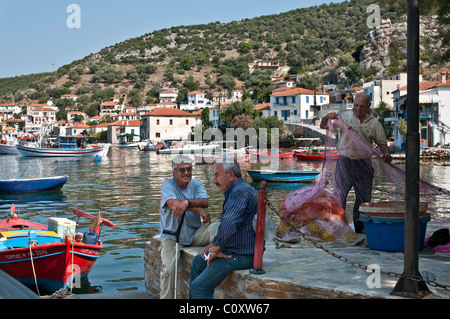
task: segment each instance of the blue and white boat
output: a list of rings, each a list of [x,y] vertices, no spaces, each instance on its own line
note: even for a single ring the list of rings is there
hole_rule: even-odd
[[[32,147],[21,145],[17,145],[17,149],[20,156],[25,157],[80,157],[89,156],[94,157],[98,155],[102,157],[106,155],[111,144],[99,145],[82,145],[81,141],[83,138],[71,136],[60,136],[57,147],[36,147]]]
[[[303,183],[316,181],[317,177],[318,177],[319,173],[318,171],[297,171],[295,170],[291,171],[269,170],[249,170],[248,173],[253,180],[256,181],[280,182],[295,183],[301,182]]]
[[[0,180],[0,193],[7,193],[30,192],[35,192],[62,188],[67,181],[69,177],[66,175],[62,176],[50,177],[39,178],[25,179],[18,179]]]

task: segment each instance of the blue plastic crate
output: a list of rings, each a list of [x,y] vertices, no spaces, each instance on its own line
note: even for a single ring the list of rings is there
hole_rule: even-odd
[[[368,247],[375,250],[399,252],[404,250],[404,218],[398,218],[386,217],[388,218],[361,215],[360,219],[364,224],[366,239]],[[423,249],[427,224],[432,217],[428,214],[419,218],[419,249]]]

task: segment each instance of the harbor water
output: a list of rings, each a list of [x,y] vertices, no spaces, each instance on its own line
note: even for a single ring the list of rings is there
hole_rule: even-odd
[[[7,218],[13,203],[20,218],[47,224],[49,217],[64,217],[78,221],[77,231],[82,233],[89,228],[91,221],[84,218],[79,219],[71,213],[75,208],[94,215],[100,210],[102,216],[116,224],[115,228],[102,227],[100,238],[104,247],[98,260],[86,279],[82,279],[81,288],[75,288],[72,292],[81,294],[94,293],[112,293],[124,291],[145,292],[144,279],[144,244],[159,232],[159,216],[160,188],[163,181],[172,176],[171,155],[161,155],[154,152],[142,152],[135,149],[119,149],[111,147],[107,158],[97,163],[91,158],[46,158],[0,155],[0,179],[12,179],[46,177],[66,175],[70,178],[61,190],[36,193],[12,194],[0,194],[0,219]],[[209,198],[209,211],[214,221],[219,219],[223,201],[223,194],[213,183],[213,164],[196,164],[192,176],[204,182]],[[450,166],[442,165],[435,165],[431,162],[421,166],[420,177],[439,187],[450,189]],[[291,192],[296,189],[311,184],[299,184],[268,183],[268,198],[275,206]],[[322,162],[306,162],[289,159],[279,163],[279,169],[296,170],[321,170]],[[383,189],[384,179],[382,175],[376,173],[374,185],[373,200],[390,200],[390,189]],[[245,179],[258,190],[260,184],[253,182],[245,171],[265,167],[260,163],[246,163],[241,165]],[[450,198],[438,198],[435,204],[439,207],[441,216],[448,220],[450,208]],[[351,220],[351,207],[347,207],[346,214]],[[351,191],[348,200],[350,204],[355,200]]]

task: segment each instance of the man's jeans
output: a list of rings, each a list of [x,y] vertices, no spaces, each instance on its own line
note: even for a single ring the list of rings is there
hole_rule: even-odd
[[[202,258],[200,254],[194,257],[192,264],[190,281],[189,296],[190,299],[213,299],[214,294],[214,290],[225,278],[231,271],[241,269],[248,269],[253,267],[254,255],[242,255],[223,252],[224,254],[233,256],[230,258],[217,258],[212,261],[209,267],[207,267],[207,262]]]

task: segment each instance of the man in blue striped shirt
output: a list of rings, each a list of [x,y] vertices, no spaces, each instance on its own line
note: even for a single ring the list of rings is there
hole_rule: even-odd
[[[252,268],[254,259],[255,233],[252,226],[252,221],[257,211],[257,193],[248,183],[241,178],[241,171],[238,163],[225,163],[215,164],[214,171],[214,182],[224,193],[223,211],[217,234],[209,245],[203,248],[200,254],[195,257],[192,263],[189,297],[193,299],[213,299],[214,290],[232,270]]]

